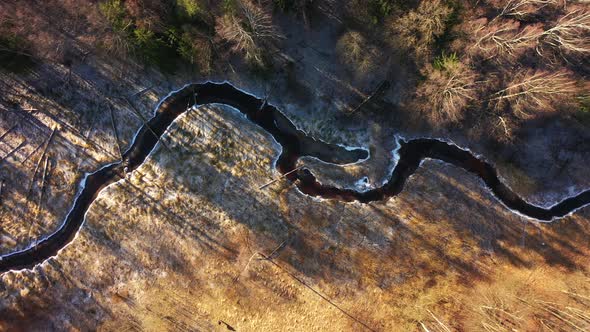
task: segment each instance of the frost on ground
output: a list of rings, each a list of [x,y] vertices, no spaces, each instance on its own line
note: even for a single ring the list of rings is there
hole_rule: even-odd
[[[587,209],[554,224],[540,225],[528,222],[504,209],[472,175],[444,164],[426,160],[398,197],[385,203],[362,204],[310,199],[283,179],[260,191],[259,186],[277,175],[271,166],[279,150],[268,134],[228,107],[208,106],[189,111],[174,124],[146,162],[126,179],[107,188],[93,204],[78,238],[58,256],[31,271],[4,274],[0,279],[0,329],[40,330],[54,327],[87,330],[141,329],[145,330],[224,329],[226,324],[239,331],[320,330],[362,330],[364,325],[378,331],[415,329],[423,324],[432,328],[440,322],[451,329],[476,330],[484,324],[499,324],[506,321],[526,331],[543,324],[564,324],[551,310],[569,313],[588,311],[589,304],[578,299],[588,295],[588,237],[590,233]],[[497,315],[484,308],[499,306],[519,313],[520,319]],[[471,309],[481,314],[465,316]],[[576,324],[587,324],[577,317]]]

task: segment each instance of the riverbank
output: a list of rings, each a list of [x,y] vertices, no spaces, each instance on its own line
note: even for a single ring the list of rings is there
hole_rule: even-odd
[[[278,148],[268,134],[232,110],[208,106],[182,116],[166,136],[150,157],[131,176],[104,190],[89,210],[86,223],[74,242],[53,259],[31,271],[4,274],[1,279],[4,297],[0,300],[5,327],[34,329],[63,326],[81,329],[117,328],[170,329],[187,326],[205,329],[226,328],[216,324],[220,320],[239,330],[283,330],[287,325],[301,330],[324,329],[327,318],[339,330],[359,330],[364,324],[375,330],[412,329],[422,324],[437,324],[437,319],[452,329],[474,330],[483,322],[493,324],[497,316],[482,314],[464,316],[462,312],[509,302],[511,310],[520,310],[523,321],[534,325],[538,318],[555,325],[560,322],[541,308],[524,309],[512,299],[515,291],[524,302],[551,301],[560,310],[585,310],[575,296],[547,289],[586,295],[584,285],[588,255],[588,210],[547,226],[530,223],[502,207],[472,175],[446,164],[426,160],[396,199],[368,204],[319,201],[304,195],[284,180],[261,191],[259,187],[278,175],[272,168]]]

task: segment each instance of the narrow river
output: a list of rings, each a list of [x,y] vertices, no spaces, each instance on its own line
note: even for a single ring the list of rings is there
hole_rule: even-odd
[[[297,129],[291,121],[281,112],[261,99],[246,93],[228,83],[208,83],[190,84],[172,93],[160,103],[152,119],[140,128],[131,146],[123,155],[122,161],[104,166],[95,172],[86,174],[81,183],[76,197],[64,221],[56,231],[26,249],[0,256],[0,273],[33,267],[54,256],[73,239],[83,224],[87,211],[102,189],[125,177],[125,171],[130,172],[138,168],[146,159],[166,130],[178,116],[191,109],[191,106],[213,103],[229,105],[241,112],[251,121],[270,133],[282,147],[282,152],[277,161],[276,168],[284,174],[295,169],[297,161],[304,156],[312,156],[329,163],[346,164],[369,158],[366,149],[350,149],[316,140]],[[364,203],[385,200],[400,193],[409,177],[417,170],[423,160],[427,158],[440,160],[464,169],[480,177],[496,198],[508,208],[523,215],[542,221],[549,221],[565,216],[590,203],[590,190],[587,190],[547,208],[528,203],[502,182],[493,166],[469,152],[454,145],[440,140],[424,138],[400,142],[399,159],[388,180],[382,187],[363,192],[322,185],[307,168],[290,173],[287,178],[295,183],[301,191],[307,195],[345,201],[358,201]]]

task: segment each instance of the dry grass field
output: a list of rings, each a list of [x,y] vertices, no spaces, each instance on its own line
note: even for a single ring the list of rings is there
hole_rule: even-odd
[[[332,143],[368,148],[372,158],[352,165],[330,165],[309,157],[297,161],[314,172],[320,182],[348,188],[381,185],[394,163],[395,137],[435,137],[451,141],[490,161],[516,193],[530,202],[547,205],[590,187],[590,99],[589,95],[590,5],[582,0],[222,0],[110,0],[88,1],[67,0],[27,1],[0,0],[0,255],[27,248],[56,229],[68,212],[83,175],[118,159],[164,96],[190,82],[225,81],[269,101],[310,136]],[[0,331],[485,331],[590,331],[590,207],[551,223],[541,223],[508,211],[471,173],[428,159],[408,181],[403,193],[385,202],[349,203],[308,197],[284,179],[259,188],[281,174],[273,167],[280,146],[265,132],[226,106],[206,105],[189,112],[174,123],[144,164],[125,178],[105,189],[91,206],[79,234],[59,254],[33,269],[0,274]]]
[[[587,209],[552,224],[539,224],[517,216],[505,209],[469,174],[438,162],[426,161],[401,195],[387,202],[366,204],[325,201],[307,197],[284,181],[259,191],[258,187],[277,175],[271,168],[278,149],[267,134],[227,107],[212,106],[193,110],[176,123],[164,139],[170,150],[159,144],[146,163],[128,177],[105,190],[89,210],[86,223],[75,240],[56,257],[30,271],[3,274],[0,323],[3,330],[41,330],[48,328],[79,330],[227,330],[226,323],[237,331],[412,330],[447,331],[506,331],[511,330],[582,331],[590,327],[589,229]]]

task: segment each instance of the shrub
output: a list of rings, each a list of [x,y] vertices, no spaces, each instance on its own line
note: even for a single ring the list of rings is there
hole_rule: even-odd
[[[349,31],[340,38],[337,43],[336,49],[341,62],[345,64],[353,71],[356,78],[361,80],[367,77],[371,73],[375,71],[378,65],[378,60],[381,56],[381,54],[377,48],[369,44],[362,34],[356,31]]]
[[[366,13],[370,24],[377,25],[381,23],[388,17],[393,13],[394,7],[394,1],[390,0],[369,0],[367,1],[362,1],[360,5],[365,7]]]
[[[236,14],[239,8],[238,3],[239,0],[222,0],[222,4],[221,6],[224,14],[231,15],[232,15]]]
[[[458,66],[460,62],[458,57],[455,53],[445,54],[445,52],[442,53],[442,54],[434,59],[433,64],[434,69],[441,70],[452,70]]]
[[[559,71],[529,70],[524,70],[511,75],[512,78],[505,88],[492,95],[490,99],[495,105],[497,109],[502,109],[508,106],[512,113],[517,116],[523,118],[528,118],[536,114],[559,111],[563,111],[567,105],[580,91],[576,81],[573,79],[571,74],[564,70]]]
[[[119,0],[109,0],[99,4],[99,10],[106,19],[112,31],[112,33],[106,37],[102,44],[108,51],[123,55],[129,53],[133,48],[131,35],[133,27],[133,21],[127,17],[127,13],[121,1]]]
[[[418,8],[397,19],[392,20],[389,24],[390,39],[396,44],[395,46],[409,51],[414,54],[418,62],[430,62],[436,38],[442,35],[446,30],[446,22],[453,11],[440,0],[427,0],[420,2]]]
[[[174,43],[178,45],[177,50],[180,56],[185,60],[192,64],[196,65],[201,72],[206,73],[210,72],[211,68],[212,50],[210,41],[205,38],[201,37],[192,29],[189,28],[180,33],[175,30],[169,30],[169,38],[174,39]]]
[[[272,41],[283,37],[272,23],[271,16],[260,7],[249,1],[238,1],[238,8],[236,12],[232,14],[227,14],[216,20],[216,33],[223,39],[232,44],[231,50],[236,53],[244,53],[246,60],[261,63],[263,62],[261,51],[262,47],[269,46]]]
[[[126,11],[121,1],[119,0],[109,0],[99,4],[99,8],[100,12],[104,15],[113,29],[117,32],[121,32],[126,30],[132,23],[132,21],[126,17]]]
[[[474,100],[476,96],[476,74],[469,68],[459,62],[447,61],[444,64],[443,70],[432,67],[427,67],[426,72],[426,79],[418,88],[416,93],[419,111],[424,114],[430,123],[437,126],[448,123],[456,122],[460,120],[464,117],[464,113],[470,102]]]
[[[147,63],[157,65],[160,61],[160,47],[167,47],[155,35],[155,33],[147,28],[139,27],[133,31],[133,39],[135,47],[135,51],[140,59]]]
[[[391,0],[352,0],[346,1],[347,13],[347,18],[352,20],[357,24],[367,27],[381,29],[383,23],[392,16],[402,12],[407,12],[415,7],[415,1]]]
[[[192,19],[196,17],[200,14],[201,14],[203,9],[202,10],[201,6],[197,0],[177,0],[176,2],[176,6],[181,17],[185,17],[191,19]]]

